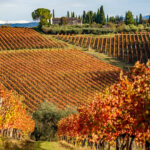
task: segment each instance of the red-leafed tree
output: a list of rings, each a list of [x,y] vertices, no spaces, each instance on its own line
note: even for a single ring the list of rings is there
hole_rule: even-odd
[[[135,65],[127,75],[120,74],[120,81],[112,86],[108,89],[106,89],[105,94],[100,94],[95,96],[94,100],[90,103],[88,107],[82,107],[78,109],[79,113],[78,117],[74,118],[70,117],[64,119],[64,121],[60,121],[58,125],[58,135],[74,136],[78,136],[77,135],[81,138],[85,138],[89,141],[94,143],[98,143],[102,145],[106,142],[114,143],[116,140],[116,149],[118,150],[127,148],[128,150],[132,149],[132,144],[134,140],[136,140],[142,143],[146,143],[146,148],[149,149],[150,137],[150,62],[147,63],[147,65],[137,62]],[[63,125],[66,130],[59,130]],[[74,125],[74,119],[76,123]]]

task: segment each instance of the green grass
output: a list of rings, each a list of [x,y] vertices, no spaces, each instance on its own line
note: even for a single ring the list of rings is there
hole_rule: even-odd
[[[5,150],[89,150],[88,148],[84,148],[76,146],[76,147],[71,144],[68,143],[64,141],[58,142],[57,141],[55,142],[39,141],[28,140],[22,141],[15,140],[11,139],[7,139],[5,142]],[[0,141],[0,150],[4,150],[4,147],[2,145],[2,141]],[[6,143],[7,141],[7,145]]]
[[[34,145],[35,150],[66,150],[60,146],[58,142],[36,142]]]

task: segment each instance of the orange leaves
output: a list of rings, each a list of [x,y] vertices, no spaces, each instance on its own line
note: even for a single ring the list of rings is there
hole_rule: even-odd
[[[108,89],[107,88],[104,95],[100,94],[95,97],[95,100],[90,103],[88,107],[81,107],[78,109],[79,113],[79,117],[76,121],[78,129],[77,131],[83,136],[88,138],[91,142],[97,142],[97,138],[100,142],[101,141],[105,140],[110,142],[115,139],[120,135],[127,135],[125,137],[136,136],[137,140],[142,141],[140,142],[150,141],[150,92],[150,80],[149,76],[150,72],[150,67],[149,62],[147,66],[143,64],[136,63],[135,67],[131,71],[128,76],[124,76],[121,73],[121,79],[118,83],[113,85]],[[58,125],[58,129],[62,127],[64,122],[62,122]],[[72,120],[68,117],[69,122],[68,126],[70,126]],[[68,133],[74,131],[70,130],[67,130]],[[63,134],[65,135],[65,131]],[[75,136],[77,135],[72,135]]]
[[[22,104],[21,100],[21,96],[17,95],[17,94],[7,90],[4,86],[0,86],[0,91],[1,95],[0,96],[2,99],[2,104],[0,110],[0,123],[1,129],[8,129],[12,128],[20,130],[24,133],[26,133],[33,132],[35,124],[31,117],[28,115],[25,109]]]

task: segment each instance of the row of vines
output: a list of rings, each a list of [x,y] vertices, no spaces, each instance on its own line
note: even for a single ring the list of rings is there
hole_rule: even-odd
[[[96,36],[76,35],[70,35],[64,34],[66,35],[60,34],[62,35],[57,34],[57,38],[70,42],[70,43],[84,47],[90,47],[97,50],[98,52],[107,54],[108,55],[124,61],[128,63],[134,63],[137,61],[143,62],[147,62],[150,57],[150,34],[149,32],[143,33],[139,32],[141,33],[131,33],[125,34],[127,33],[118,34],[108,37],[110,36],[99,36],[101,37]]]
[[[11,50],[28,49],[32,49],[53,48],[60,48],[64,47],[61,43],[57,42],[57,43],[54,41],[50,39],[48,39],[41,35],[39,33],[32,29],[28,28],[17,28],[5,27],[1,27],[0,30],[0,50]]]
[[[83,106],[78,109],[79,114],[74,114],[66,118],[63,118],[58,124],[58,136],[62,139],[72,143],[77,143],[83,146],[87,145],[92,147],[96,147],[96,149],[111,149],[122,150],[143,149],[150,150],[150,60],[147,65],[137,62],[130,72],[126,75],[120,74],[120,81],[109,88],[102,94],[96,95],[94,100],[90,103],[88,107]]]
[[[118,80],[119,76],[120,69],[114,66],[105,63],[92,56],[77,50],[35,50],[31,51],[27,50],[25,51],[21,51],[13,52],[15,51],[6,52],[4,51],[0,53],[0,60],[1,64],[0,67],[0,79],[3,84],[9,89],[13,89],[25,97],[24,103],[26,104],[28,111],[32,112],[38,108],[40,104],[46,100],[53,103],[60,108],[64,109],[71,106],[73,107],[77,107],[81,105],[86,105],[88,97],[93,97],[94,92],[102,92],[106,86],[109,86],[114,83]]]

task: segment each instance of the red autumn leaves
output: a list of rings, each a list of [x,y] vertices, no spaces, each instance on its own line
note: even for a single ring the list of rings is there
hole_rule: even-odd
[[[79,113],[78,115],[73,115],[67,118],[61,120],[58,125],[58,135],[61,136],[76,137],[81,140],[85,138],[92,142],[97,142],[114,141],[118,136],[122,135],[126,135],[126,137],[135,136],[137,141],[146,142],[146,141],[150,142],[150,62],[147,63],[147,65],[141,64],[137,62],[134,67],[131,71],[127,76],[121,74],[120,81],[116,84],[112,85],[110,88],[105,91],[105,94],[100,94],[95,97],[88,107],[81,107],[78,109]]]

